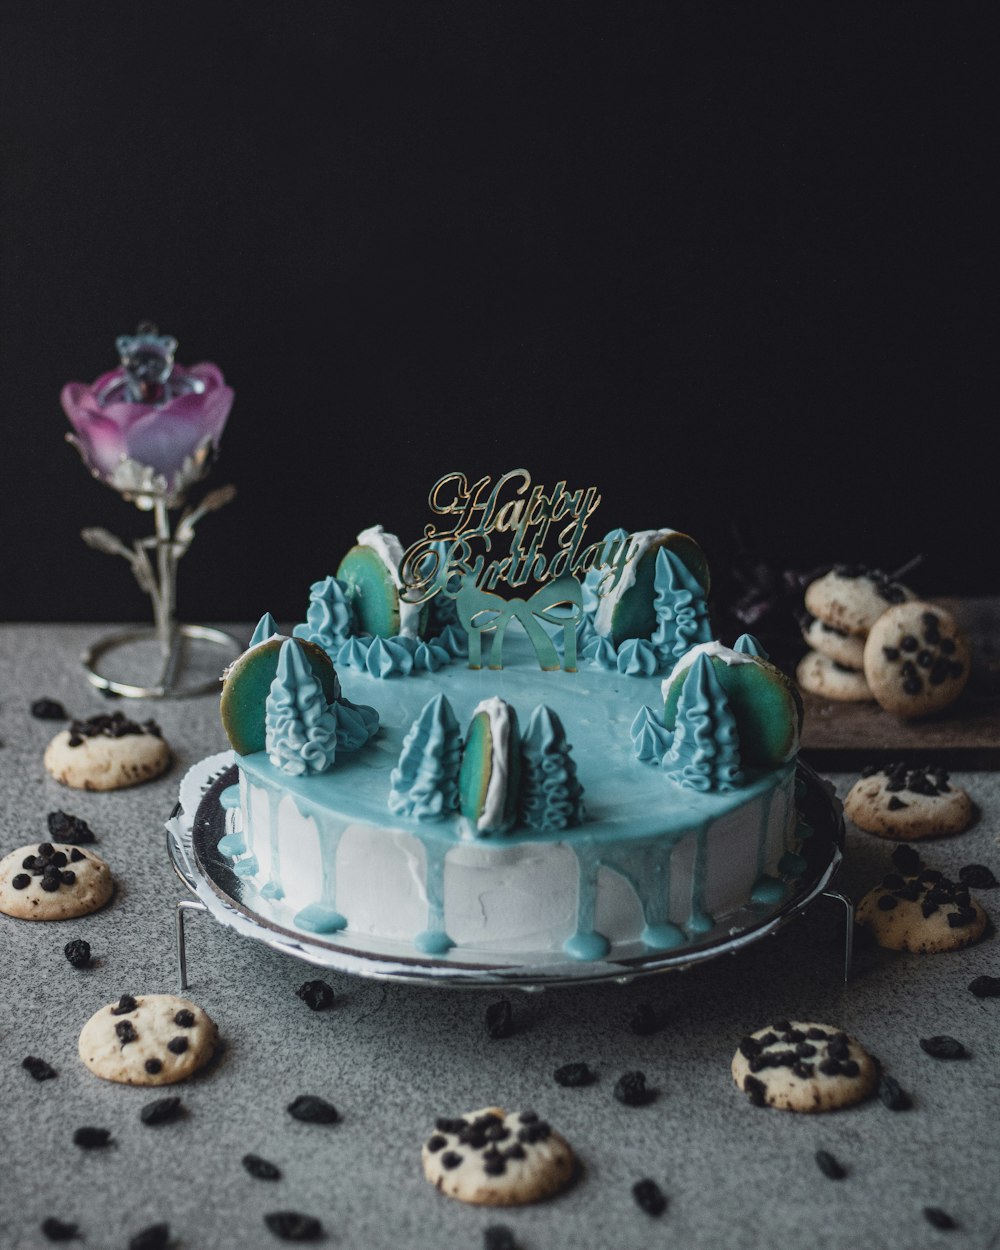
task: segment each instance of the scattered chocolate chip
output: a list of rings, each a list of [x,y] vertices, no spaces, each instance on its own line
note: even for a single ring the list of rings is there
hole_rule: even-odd
[[[439,1132],[443,1133],[460,1134],[466,1126],[466,1121],[462,1118],[454,1118],[438,1117],[435,1122],[435,1127]]]
[[[328,983],[320,979],[315,979],[303,983],[294,993],[313,1011],[325,1010],[333,1006],[335,999],[334,989]]]
[[[891,1111],[900,1111],[910,1109],[912,1101],[909,1095],[900,1085],[896,1079],[882,1072],[879,1079],[878,1095],[884,1106]]]
[[[966,1058],[968,1053],[961,1042],[947,1035],[938,1035],[932,1037],[919,1039],[919,1045],[924,1052],[937,1059],[944,1059],[948,1060]]]
[[[79,1237],[78,1225],[64,1222],[55,1217],[47,1217],[41,1224],[41,1230],[46,1239],[53,1242],[68,1241]]]
[[[18,873],[11,880],[11,885],[14,890],[21,890],[27,888],[31,881],[30,875],[24,873]]]
[[[89,967],[91,960],[91,946],[85,939],[73,939],[64,945],[64,953],[66,958],[72,966],[79,969]]]
[[[976,998],[1000,997],[1000,977],[980,975],[970,982],[968,988]]]
[[[565,1064],[552,1074],[556,1083],[564,1087],[574,1088],[588,1085],[596,1081],[596,1075],[585,1062]]]
[[[291,1211],[281,1211],[265,1214],[264,1221],[269,1230],[277,1237],[282,1240],[298,1242],[315,1241],[323,1235],[323,1229],[319,1220],[314,1217]]]
[[[296,1097],[287,1107],[288,1113],[298,1120],[308,1123],[330,1124],[335,1123],[340,1119],[339,1114],[333,1105],[321,1097],[313,1095],[304,1094]]]
[[[462,1161],[462,1156],[454,1151],[446,1151],[441,1157],[442,1166],[447,1170],[451,1170],[460,1165]]]
[[[174,1015],[174,1021],[179,1027],[188,1028],[194,1027],[195,1021],[195,1015],[190,1009],[181,1009]]]
[[[426,1144],[428,1152],[435,1153],[444,1147],[447,1143],[447,1138],[440,1134],[434,1134],[428,1140]]]
[[[660,1026],[660,1021],[655,1011],[649,1003],[643,1002],[638,1005],[628,1021],[628,1027],[635,1034],[641,1036],[648,1036],[654,1034]]]
[[[277,1166],[257,1155],[249,1153],[242,1157],[241,1164],[251,1177],[260,1180],[280,1180],[282,1173]]]
[[[913,876],[920,872],[922,867],[922,859],[916,850],[910,846],[904,844],[899,846],[892,852],[891,859],[896,868],[905,876]]]
[[[151,1057],[145,1061],[144,1066],[146,1072],[152,1075],[157,1075],[162,1069],[163,1064],[161,1060],[155,1057]]]
[[[957,1226],[953,1218],[940,1208],[934,1207],[924,1207],[923,1213],[928,1222],[937,1229],[943,1231],[954,1230]]]
[[[127,1020],[121,1020],[115,1026],[115,1031],[120,1043],[122,1047],[137,1040],[138,1036],[137,1032],[131,1021]]]
[[[93,843],[96,839],[87,822],[71,814],[58,810],[49,813],[47,817],[48,828],[51,836],[60,843],[79,845]]]
[[[123,1015],[136,1010],[138,1005],[136,1000],[131,994],[123,994],[120,999],[117,1005],[111,1009],[111,1014],[116,1015]]]
[[[62,885],[71,886],[76,882],[76,874],[71,870],[65,870],[59,873],[59,880]]]
[[[614,1085],[613,1096],[622,1103],[628,1106],[641,1106],[650,1102],[654,1092],[647,1087],[644,1073],[640,1071],[630,1071],[623,1074]]]
[[[889,811],[896,811],[904,809],[909,805],[902,801],[893,794],[887,805]]]
[[[189,1043],[187,1038],[179,1035],[170,1039],[167,1044],[167,1049],[172,1053],[178,1055],[185,1053],[187,1051]]]
[[[506,1225],[491,1225],[484,1230],[483,1241],[483,1250],[519,1250],[512,1230]]]
[[[959,881],[968,888],[977,889],[989,889],[996,888],[1000,884],[988,866],[979,864],[968,864],[959,869]]]
[[[919,646],[919,642],[917,638],[912,635],[905,635],[900,641],[900,647],[902,651],[908,652],[912,652],[917,650]]]
[[[140,1118],[143,1124],[150,1126],[157,1126],[171,1122],[183,1115],[183,1106],[180,1096],[167,1096],[144,1105],[140,1110]]]
[[[75,1130],[72,1139],[74,1144],[79,1147],[85,1149],[103,1148],[111,1144],[111,1134],[109,1129],[85,1126]]]
[[[948,925],[952,928],[968,927],[977,921],[977,913],[970,907],[960,907],[957,911],[949,913],[947,917]]]
[[[148,1226],[134,1235],[129,1242],[129,1250],[167,1250],[170,1238],[170,1232],[168,1223],[160,1223]]]
[[[877,906],[880,910],[887,911],[897,908],[899,900],[893,894],[886,894],[881,896],[877,900]]]
[[[87,857],[74,846],[70,853],[70,862],[80,862],[86,860]]]
[[[47,892],[54,892],[58,890],[60,883],[58,875],[50,875],[46,874],[40,883],[41,889]]]
[[[32,702],[30,709],[32,717],[44,720],[68,720],[68,715],[63,706],[59,701],[47,698],[41,698]]]
[[[494,1039],[502,1039],[510,1036],[513,1031],[513,1022],[511,1006],[508,1000],[501,999],[487,1007],[485,1014],[485,1025],[488,1036]]]
[[[923,684],[920,678],[916,676],[909,676],[903,683],[903,689],[906,694],[913,695],[919,694],[923,688]],[[933,681],[933,675],[931,679]]]
[[[832,1154],[827,1151],[821,1149],[816,1151],[815,1158],[818,1167],[825,1176],[833,1180],[840,1180],[846,1177],[846,1170]]]
[[[667,1198],[657,1183],[648,1177],[636,1182],[632,1187],[632,1194],[638,1206],[647,1214],[654,1217],[662,1214],[667,1206]]]
[[[34,1056],[27,1056],[22,1061],[22,1066],[37,1082],[55,1078],[58,1073],[44,1060]]]
[[[749,1101],[755,1106],[766,1106],[766,1087],[763,1081],[751,1075],[747,1075],[744,1080],[743,1088],[748,1097]]]
[[[506,1159],[498,1154],[493,1156],[484,1157],[483,1162],[483,1169],[486,1174],[492,1176],[496,1176],[504,1174],[506,1170]]]
[[[882,650],[885,658],[891,662],[898,660],[900,656],[900,651],[896,648],[887,646],[883,646]]]

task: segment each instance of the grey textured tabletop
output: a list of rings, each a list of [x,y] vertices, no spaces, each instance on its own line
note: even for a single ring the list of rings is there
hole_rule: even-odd
[[[61,725],[30,716],[31,701],[48,695],[79,717],[109,710],[109,704],[85,684],[77,658],[95,627],[18,625],[0,628],[0,853],[46,837],[46,813],[60,808],[88,820],[116,877],[117,894],[105,910],[73,922],[29,923],[0,915],[5,988],[0,1028],[0,1247],[48,1246],[39,1226],[48,1215],[79,1225],[82,1246],[114,1250],[151,1223],[169,1222],[174,1250],[278,1246],[262,1217],[275,1210],[297,1210],[320,1218],[331,1247],[480,1250],[487,1227],[506,1224],[523,1250],[626,1250],[630,1247],[867,1247],[1000,1247],[1000,999],[977,999],[967,988],[974,976],[1000,974],[995,936],[965,951],[924,957],[860,949],[849,983],[841,981],[842,920],[837,905],[819,899],[804,916],[738,955],[631,984],[509,993],[515,1031],[503,1040],[488,1036],[483,1015],[499,992],[397,986],[327,974],[338,995],[332,1009],[314,1013],[294,993],[316,970],[196,915],[188,921],[189,996],[218,1020],[225,1048],[205,1072],[170,1091],[181,1096],[186,1113],[177,1123],[147,1128],[138,1110],[158,1094],[96,1080],[77,1059],[76,1038],[91,1013],[123,993],[175,991],[174,913],[182,889],[166,856],[164,827],[186,767],[226,745],[214,696],[141,706],[160,723],[177,759],[169,775],[134,789],[99,795],[62,789],[42,769],[43,747]],[[467,1206],[439,1196],[422,1177],[419,1148],[437,1118],[493,1104],[538,1110],[570,1140],[583,1165],[576,1185],[548,1203],[504,1210]],[[812,1116],[758,1109],[733,1087],[728,1066],[741,1035],[787,1015],[834,1024],[856,1035],[913,1096],[912,1110],[891,1112],[876,1098],[850,1110]],[[951,874],[972,861],[1000,871],[1000,775],[952,772],[981,808],[976,825],[957,838],[926,843],[924,860]],[[847,856],[837,884],[855,900],[887,870],[892,844],[848,828]],[[284,1108],[299,1093],[322,1094],[342,1113],[333,1126],[299,1123]],[[648,1106],[630,1109],[611,1097],[620,1073],[641,1069],[658,1094]],[[631,1185],[645,1176],[657,1179],[670,1202],[656,1219],[635,1205]],[[960,1038],[970,1057],[948,1063],[923,1053],[918,1039],[940,1034]],[[585,1060],[599,1077],[587,1088],[563,1088],[553,1081],[554,1068]],[[85,1152],[72,1144],[73,1131],[84,1124],[110,1129],[114,1145]],[[279,1182],[253,1180],[239,1161],[250,1150],[282,1168]],[[77,971],[64,957],[63,944],[76,936],[91,942],[94,966]],[[640,1037],[628,1023],[642,1002],[656,1010],[660,1027]],[[844,1180],[828,1180],[814,1161],[819,1149],[830,1151],[847,1169]],[[36,1083],[20,1064],[27,1054],[43,1057],[58,1078]],[[947,1210],[958,1227],[939,1232],[923,1216],[925,1206]],[[1000,890],[978,895],[996,919]],[[855,777],[833,776],[842,795]]]

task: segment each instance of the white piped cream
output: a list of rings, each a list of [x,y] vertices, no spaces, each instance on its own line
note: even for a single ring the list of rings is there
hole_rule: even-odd
[[[357,536],[357,544],[371,548],[377,554],[391,575],[395,587],[400,592],[404,589],[399,570],[404,554],[400,540],[397,536],[384,530],[383,525],[376,525],[361,531]],[[407,603],[400,594],[399,602],[400,618],[400,635],[417,638],[421,605]]]
[[[473,717],[483,711],[489,718],[492,744],[491,771],[484,803],[484,809],[477,822],[476,829],[482,831],[502,829],[509,777],[510,706],[498,697],[494,696],[480,702],[474,710]]]
[[[612,589],[598,598],[598,605],[594,620],[594,627],[597,633],[605,637],[610,637],[612,632],[612,618],[616,607],[626,592],[635,584],[637,567],[640,559],[658,540],[678,531],[668,528],[655,530],[639,531],[631,535],[627,559],[620,577]]]

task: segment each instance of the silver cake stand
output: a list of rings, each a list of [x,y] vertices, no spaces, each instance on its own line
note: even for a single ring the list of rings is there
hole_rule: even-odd
[[[590,963],[548,954],[521,962],[472,959],[468,952],[435,958],[417,955],[408,943],[376,942],[356,934],[312,935],[292,928],[279,905],[263,898],[233,873],[230,862],[217,851],[217,842],[226,829],[219,794],[234,780],[235,755],[228,751],[200,762],[184,778],[179,801],[166,825],[169,856],[180,879],[194,897],[177,901],[175,933],[178,983],[181,990],[188,989],[185,920],[191,911],[206,912],[223,926],[301,960],[326,969],[397,983],[454,988],[505,988],[536,991],[555,986],[614,982],[627,985],[639,977],[686,969],[723,955],[732,955],[779,930],[820,898],[836,901],[842,909],[844,925],[843,976],[846,981],[851,966],[854,908],[848,897],[830,887],[842,859],[843,821],[840,804],[828,783],[800,760],[797,774],[806,785],[799,806],[815,832],[802,844],[807,866],[801,877],[785,879],[790,893],[778,908],[745,907],[694,943],[668,952],[648,952],[637,946],[635,954]]]

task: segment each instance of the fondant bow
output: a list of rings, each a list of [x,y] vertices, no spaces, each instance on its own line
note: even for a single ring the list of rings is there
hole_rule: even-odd
[[[465,582],[455,599],[460,622],[469,636],[469,668],[482,668],[481,655],[482,635],[496,631],[490,652],[490,668],[502,669],[502,646],[507,627],[514,618],[519,621],[530,639],[541,668],[546,671],[563,667],[567,672],[576,670],[576,628],[583,612],[581,586],[575,578],[564,575],[544,585],[528,599],[509,599],[480,589],[471,582]],[[564,659],[561,666],[555,645],[543,626],[543,622],[561,627],[564,632]]]

